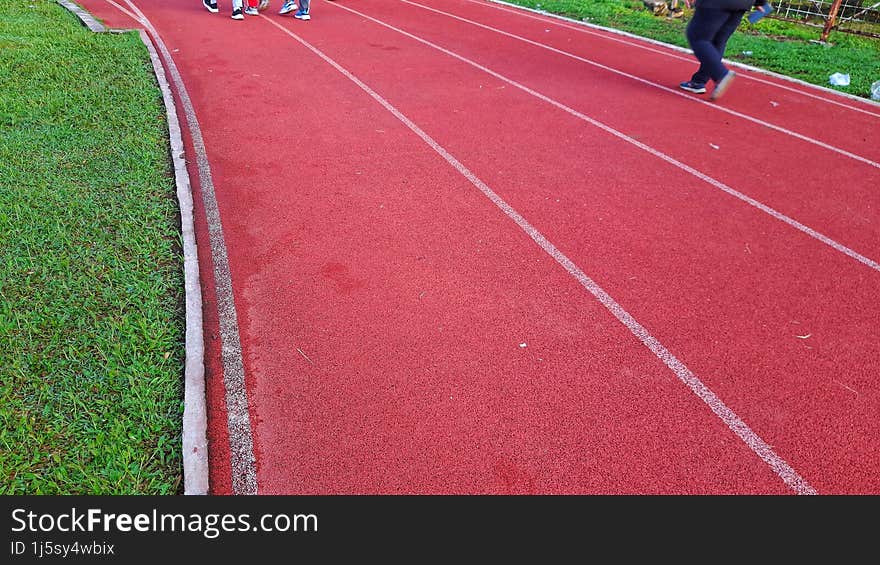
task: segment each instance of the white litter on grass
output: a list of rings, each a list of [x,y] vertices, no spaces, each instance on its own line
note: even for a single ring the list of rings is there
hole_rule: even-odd
[[[872,84],[870,89],[871,91],[871,99],[876,101],[880,101],[880,80],[877,80]]]
[[[850,75],[837,72],[829,76],[829,84],[836,86],[848,86],[850,83]]]

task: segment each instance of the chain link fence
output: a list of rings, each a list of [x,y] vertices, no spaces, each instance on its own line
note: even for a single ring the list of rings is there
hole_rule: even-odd
[[[863,35],[880,38],[880,0],[770,0],[776,10],[770,17],[822,28],[822,41],[827,40],[828,33],[832,30]]]

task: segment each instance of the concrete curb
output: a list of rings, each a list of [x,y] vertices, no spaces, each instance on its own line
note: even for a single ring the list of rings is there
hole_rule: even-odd
[[[186,327],[185,333],[184,410],[182,426],[182,452],[185,495],[207,495],[209,491],[206,396],[204,362],[203,309],[193,215],[193,203],[190,180],[186,167],[184,145],[174,99],[160,58],[154,45],[146,32],[142,28],[137,32],[148,51],[165,108],[170,141],[170,150],[174,171],[177,197],[181,219],[181,231],[184,260],[185,313]],[[93,32],[104,32],[109,31],[86,11],[68,0],[56,0],[60,5],[72,12]]]
[[[98,33],[102,33],[108,30],[88,12],[82,8],[68,0],[56,0],[59,4],[73,13],[80,19],[82,23],[92,31]]]
[[[186,167],[185,154],[180,126],[173,97],[159,55],[145,30],[139,30],[140,37],[149,51],[151,60],[163,97],[167,118],[181,220],[182,243],[184,256],[186,337],[185,385],[183,431],[184,494],[201,495],[208,494],[208,454],[206,433],[207,423],[204,364],[203,309],[200,283],[198,258],[193,217],[193,203],[190,180]]]
[[[555,14],[542,10],[525,7],[502,0],[485,0],[488,2],[524,11],[593,29],[602,31],[659,46],[685,54],[693,55],[692,50],[686,48],[615,29],[586,22]],[[735,61],[724,59],[726,65],[737,67],[792,83],[866,103],[880,107],[880,102],[867,98],[821,86],[771,71]]]

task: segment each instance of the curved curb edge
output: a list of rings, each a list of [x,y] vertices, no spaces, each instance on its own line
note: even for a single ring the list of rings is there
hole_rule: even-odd
[[[84,25],[94,32],[99,33],[107,32],[108,30],[91,14],[79,6],[67,0],[57,0],[58,3],[78,17]]]
[[[170,150],[173,163],[181,220],[182,245],[184,258],[186,338],[185,384],[182,438],[184,482],[184,495],[207,495],[209,487],[207,436],[207,422],[204,359],[204,346],[201,293],[198,258],[193,217],[193,203],[190,180],[186,167],[185,154],[180,125],[170,87],[158,54],[145,30],[138,30],[140,37],[148,50],[166,110],[170,141]]]

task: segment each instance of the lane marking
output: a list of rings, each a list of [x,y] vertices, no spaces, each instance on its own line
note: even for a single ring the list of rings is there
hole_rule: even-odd
[[[742,193],[682,162],[611,127],[496,72],[467,58],[387,23],[335,2],[328,2],[327,4],[357,15],[428,46],[465,63],[523,91],[555,107],[653,155],[730,195],[750,205],[865,265],[874,270],[880,272],[880,264],[784,214]]]
[[[601,287],[581,270],[514,209],[452,155],[389,102],[333,59],[285,27],[271,19],[265,20],[294,39],[319,57],[355,84],[400,121],[476,187],[589,292],[601,302],[603,306],[666,365],[697,396],[757,455],[774,471],[786,485],[799,494],[818,494],[804,479],[752,430],[681,362],[656,339]]]
[[[129,17],[135,21],[141,23],[143,26],[143,21],[135,14],[119,4],[113,0],[104,0]]]
[[[408,4],[476,26],[573,59],[659,89],[689,101],[696,102],[712,109],[724,112],[806,142],[837,153],[880,169],[880,163],[859,155],[816,139],[739,112],[718,104],[687,94],[679,89],[674,89],[631,74],[553,47],[474,21],[409,0],[398,0],[403,3]]]
[[[149,20],[131,0],[123,0],[137,16],[137,20],[149,31],[167,66],[182,104],[191,135],[196,157],[203,200],[207,219],[217,298],[221,340],[221,350],[231,457],[233,493],[237,495],[257,495],[256,464],[254,455],[252,430],[250,420],[240,337],[226,246],[210,168],[202,135],[195,111],[179,71],[161,37]]]
[[[561,27],[627,45],[691,63],[697,64],[693,56],[685,57],[650,47],[643,44],[648,43],[684,53],[693,55],[690,49],[640,36],[612,28],[575,20],[558,15],[498,0],[463,0],[479,5],[546,23],[553,23]],[[849,93],[837,91],[777,73],[735,61],[724,59],[725,64],[738,67],[810,88],[850,99],[870,105],[877,105],[878,103]],[[880,114],[833,99],[753,76],[741,75],[745,79],[761,83],[815,99],[851,110],[880,118]],[[606,34],[618,35],[636,40],[637,41],[627,41],[613,37]],[[605,34],[596,32],[586,28],[602,30]],[[533,15],[528,12],[542,16]]]

